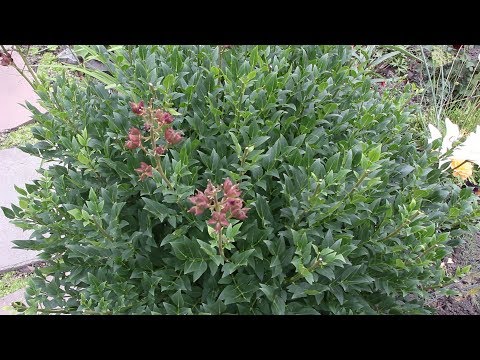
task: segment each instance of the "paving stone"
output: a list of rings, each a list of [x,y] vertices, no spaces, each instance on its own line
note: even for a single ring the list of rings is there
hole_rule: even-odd
[[[11,202],[18,205],[18,194],[14,188],[15,184],[23,189],[25,183],[32,183],[33,179],[37,179],[41,176],[36,171],[39,167],[41,163],[41,159],[27,154],[16,148],[12,148],[0,151],[0,165],[2,169],[0,173],[0,206],[10,207]],[[37,252],[28,250],[12,249],[13,244],[12,240],[21,240],[29,238],[30,232],[21,229],[10,223],[0,209],[0,270],[18,266],[28,263],[36,259]]]
[[[23,106],[27,100],[42,111],[44,110],[38,104],[38,97],[32,88],[24,78],[11,66],[0,66],[0,102],[1,106],[0,117],[0,132],[20,126],[31,120],[31,112]],[[12,56],[15,63],[18,67],[22,68],[24,64],[18,53],[14,52]]]

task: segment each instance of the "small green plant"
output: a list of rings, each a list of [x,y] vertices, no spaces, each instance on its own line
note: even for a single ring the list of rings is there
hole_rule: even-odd
[[[44,61],[39,67],[41,70],[49,72],[54,72],[65,71],[76,72],[87,76],[88,80],[94,79],[106,85],[107,89],[115,88],[118,91],[123,91],[116,78],[110,74],[100,70],[91,69],[86,66],[86,62],[93,60],[100,61],[101,63],[109,65],[110,63],[107,56],[109,52],[114,56],[125,47],[121,46],[110,46],[106,55],[98,51],[96,47],[83,45],[78,45],[73,48],[72,51],[81,63],[77,65],[67,64],[60,64],[56,62],[48,62]],[[119,55],[118,59],[122,59],[122,65],[117,62],[117,66],[121,66],[123,67],[128,66],[128,64],[123,56]]]
[[[438,142],[428,144],[426,136],[415,143],[408,119],[411,115],[404,98],[380,96],[365,72],[366,64],[360,57],[353,58],[351,46],[127,46],[114,52],[101,46],[91,47],[108,65],[121,91],[109,92],[101,82],[80,84],[61,75],[50,89],[37,89],[47,113],[42,113],[30,105],[38,124],[32,131],[39,143],[23,147],[26,152],[40,154],[45,161],[55,161],[36,182],[19,190],[19,205],[3,209],[5,215],[21,228],[34,230],[31,239],[14,242],[20,248],[38,250],[48,266],[37,271],[26,293],[26,305],[18,309],[27,313],[116,314],[363,314],[428,313],[423,300],[450,279],[439,264],[464,233],[474,230],[479,212],[477,197],[456,185],[438,169],[438,153],[430,151]]]
[[[0,275],[0,297],[3,297],[7,295],[23,288],[27,285],[30,276],[22,276],[14,272],[8,272]]]
[[[14,147],[23,146],[29,143],[36,143],[35,139],[33,136],[31,131],[34,125],[30,123],[29,125],[25,125],[0,137],[0,149],[5,149]]]

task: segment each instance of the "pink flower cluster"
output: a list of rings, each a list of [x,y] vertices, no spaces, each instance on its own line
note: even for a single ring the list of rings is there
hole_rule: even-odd
[[[140,177],[140,180],[143,180],[148,177],[152,177],[153,175],[153,170],[152,166],[145,163],[146,162],[141,162],[140,164],[140,168],[135,169],[135,171],[139,173]]]
[[[173,145],[178,143],[183,139],[182,135],[178,132],[175,131],[170,127],[165,130],[165,139],[169,144]]]
[[[132,111],[136,114],[141,116],[145,114],[144,103],[144,101],[140,101],[139,103],[130,102],[130,104]]]
[[[128,136],[128,140],[126,141],[125,146],[129,149],[133,149],[137,148],[141,146],[142,136],[140,130],[137,128],[131,127],[133,128],[130,128]]]
[[[174,119],[172,115],[170,113],[162,111],[163,110],[157,109],[155,113],[155,117],[160,126],[162,126],[166,124],[170,124],[172,123]]]
[[[182,134],[171,127],[174,117],[168,112],[158,109],[154,109],[152,105],[153,99],[146,108],[144,101],[136,102],[130,102],[130,106],[133,113],[143,117],[145,121],[143,128],[145,132],[150,133],[149,136],[142,136],[142,132],[139,128],[133,127],[129,129],[128,138],[125,143],[125,147],[131,150],[141,147],[146,153],[147,151],[141,142],[150,140],[152,143],[151,155],[158,156],[164,155],[170,145],[175,145],[183,140]],[[142,162],[140,168],[135,169],[140,175],[140,180],[153,176],[152,171],[152,166]],[[164,146],[156,144],[163,135],[165,142]]]
[[[234,185],[228,177],[222,185],[214,186],[210,181],[204,191],[204,192],[198,190],[196,195],[189,197],[189,201],[194,205],[188,211],[198,216],[208,209],[211,211],[211,218],[206,222],[209,224],[214,226],[216,232],[220,233],[223,227],[228,227],[229,223],[228,219],[233,218],[241,220],[246,219],[249,208],[244,207],[244,202],[241,198],[241,192],[239,189],[237,184]],[[217,194],[223,192],[223,197],[219,200]]]

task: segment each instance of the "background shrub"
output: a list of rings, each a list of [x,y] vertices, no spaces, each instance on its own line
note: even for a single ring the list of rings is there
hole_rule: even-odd
[[[32,130],[39,143],[24,150],[58,162],[43,172],[41,179],[19,190],[21,206],[3,210],[20,227],[34,230],[31,240],[16,241],[18,247],[39,250],[49,266],[39,270],[27,291],[27,312],[170,314],[330,314],[418,313],[429,312],[422,304],[429,291],[441,286],[446,277],[439,265],[463,232],[471,230],[478,212],[477,199],[468,189],[460,189],[438,170],[438,160],[424,141],[416,145],[409,129],[409,110],[395,100],[381,100],[362,70],[353,65],[350,46],[238,46],[230,47],[188,46],[130,46],[110,53],[104,47],[93,47],[116,81],[115,87],[93,82],[84,85],[61,77],[50,87],[37,90],[48,113],[44,115],[32,108],[39,125]],[[141,151],[124,148],[130,127],[142,128],[142,120],[132,112],[128,102],[153,99],[155,107],[170,108],[179,113],[172,124],[186,139],[164,155],[161,162],[173,189],[158,175],[141,182],[134,169],[152,160]],[[227,177],[238,183],[249,211],[248,218],[226,229],[225,261],[219,254],[214,234],[209,229],[206,215],[195,216],[187,211],[192,205],[187,198],[211,183],[221,184]]]

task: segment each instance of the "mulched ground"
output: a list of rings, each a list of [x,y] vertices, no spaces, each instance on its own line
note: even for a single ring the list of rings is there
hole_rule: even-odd
[[[12,271],[14,273],[14,277],[25,277],[31,274],[35,271],[36,268],[40,268],[44,267],[48,264],[47,263],[42,261],[38,261],[34,263],[31,263],[33,264],[23,266]]]
[[[460,293],[456,296],[441,296],[433,299],[429,305],[436,309],[437,315],[480,315],[480,233],[468,239],[463,245],[457,247],[452,255],[453,264],[446,264],[446,269],[449,274],[453,274],[458,266],[463,266],[470,265],[471,269],[469,273],[460,280],[447,287]]]

